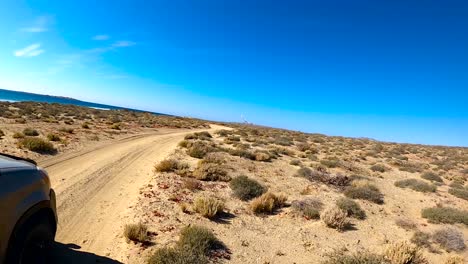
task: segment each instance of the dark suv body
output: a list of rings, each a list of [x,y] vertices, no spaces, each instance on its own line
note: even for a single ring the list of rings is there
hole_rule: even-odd
[[[54,241],[57,225],[57,219],[55,199],[55,194],[50,184],[50,180],[46,172],[37,166],[33,161],[29,161],[0,153],[0,264],[35,263],[39,262],[50,244]]]

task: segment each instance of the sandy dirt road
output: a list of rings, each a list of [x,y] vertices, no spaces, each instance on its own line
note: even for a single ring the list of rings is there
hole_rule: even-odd
[[[126,245],[122,236],[124,226],[131,218],[132,207],[137,201],[140,188],[149,182],[153,174],[152,170],[155,163],[162,160],[172,152],[185,135],[194,131],[161,131],[154,134],[146,134],[92,147],[82,151],[42,161],[38,164],[47,170],[50,176],[53,187],[57,194],[57,207],[59,218],[59,224],[56,239],[59,245],[63,250],[58,253],[59,263],[110,263],[127,262],[126,255]],[[213,126],[212,131],[220,127]]]

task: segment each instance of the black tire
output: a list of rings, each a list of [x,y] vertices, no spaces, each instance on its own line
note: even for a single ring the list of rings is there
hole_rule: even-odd
[[[50,223],[49,219],[46,214],[40,214],[26,221],[18,230],[12,239],[9,249],[7,264],[42,264],[48,263],[48,259],[52,244],[54,242],[55,232],[55,227],[53,223]]]

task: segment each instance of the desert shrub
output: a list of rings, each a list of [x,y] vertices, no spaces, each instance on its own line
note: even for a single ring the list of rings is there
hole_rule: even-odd
[[[459,198],[466,200],[468,200],[468,189],[456,188],[450,188],[448,192],[453,195]]]
[[[460,251],[465,250],[466,246],[464,242],[463,233],[460,232],[460,231],[453,227],[443,227],[443,228],[436,230],[433,234],[433,238],[436,243],[437,243],[443,248],[449,252],[452,251]]]
[[[372,165],[370,168],[371,170],[375,172],[379,172],[383,173],[383,172],[387,171],[388,168],[382,164],[374,164],[376,165]]]
[[[355,199],[359,199],[371,201],[378,204],[382,204],[383,202],[383,195],[377,187],[371,184],[367,183],[365,184],[355,185],[347,187],[344,192],[344,195],[350,198]]]
[[[38,131],[31,128],[26,128],[23,130],[23,134],[26,136],[38,136],[39,134],[39,132]]]
[[[311,146],[309,144],[305,143],[299,143],[297,144],[296,145],[297,149],[302,152],[304,152],[310,149]]]
[[[202,183],[198,180],[191,178],[185,178],[183,181],[184,188],[185,188],[192,191],[199,190],[201,190],[203,188]]]
[[[72,128],[67,128],[63,127],[59,129],[60,132],[72,134],[74,133],[74,129]]]
[[[436,186],[432,185],[420,180],[414,179],[404,179],[406,180],[402,180],[395,182],[395,186],[402,188],[409,188],[416,191],[423,192],[435,192],[436,190]]]
[[[235,178],[230,182],[230,186],[233,191],[235,197],[245,201],[255,198],[261,195],[266,192],[266,187],[265,187],[258,182],[252,179],[251,179],[244,175],[242,175]]]
[[[438,175],[432,172],[426,172],[421,175],[421,178],[431,181],[439,182],[442,183],[443,181],[443,179]]]
[[[230,155],[235,156],[241,157],[247,159],[254,160],[256,159],[256,155],[250,151],[245,149],[237,148],[235,149],[229,149],[228,152]]]
[[[384,255],[387,260],[392,264],[428,264],[428,261],[424,257],[420,248],[414,245],[412,245],[406,242],[395,243],[390,245],[385,251]]]
[[[207,218],[212,218],[223,211],[224,209],[224,203],[215,197],[209,196],[197,196],[194,201],[193,208],[196,212]]]
[[[49,141],[59,141],[61,140],[59,136],[55,134],[51,134],[53,133],[49,134],[48,133],[47,137]]]
[[[198,162],[200,163],[198,164],[209,163],[218,164],[220,165],[226,163],[226,160],[220,152],[213,152],[206,154],[204,158]]]
[[[323,264],[389,264],[384,258],[383,256],[365,251],[361,252],[355,252],[357,253],[350,254],[344,249],[340,250],[336,250],[331,253],[326,254],[326,260],[320,263]]]
[[[213,232],[208,229],[204,227],[198,226],[188,226],[182,229],[180,237],[178,243],[177,241],[177,246],[182,249],[188,249],[193,252],[201,254],[206,255],[212,250],[218,249],[224,247],[223,243],[217,239]]]
[[[464,258],[460,256],[454,255],[451,256],[450,255],[444,263],[445,264],[464,264],[466,263]]]
[[[344,175],[339,174],[335,175],[330,174],[324,171],[315,170],[311,170],[311,169],[306,167],[302,167],[296,172],[295,176],[300,177],[302,177],[314,182],[319,182],[337,187],[342,187],[347,186],[351,182],[350,178]]]
[[[16,139],[20,139],[25,137],[23,133],[19,132],[15,132],[12,137]]]
[[[202,159],[207,153],[215,151],[214,150],[211,146],[210,146],[202,142],[197,141],[192,144],[192,146],[187,149],[187,154],[192,157]]]
[[[154,170],[157,172],[176,172],[179,170],[187,169],[189,166],[188,164],[184,164],[174,159],[165,159],[155,165]]]
[[[336,158],[330,158],[322,160],[321,159],[320,163],[325,166],[329,168],[335,168],[340,166],[340,160],[339,160]]]
[[[84,129],[90,129],[90,128],[88,123],[84,123],[80,126]]]
[[[362,209],[358,203],[348,198],[340,198],[336,203],[337,207],[346,212],[348,217],[353,217],[359,219],[365,219],[366,215],[364,210]]]
[[[124,236],[126,237],[127,241],[142,242],[142,243],[147,241],[148,239],[148,230],[147,226],[141,223],[137,223],[139,224],[129,224],[125,225],[124,230]]]
[[[322,220],[328,227],[336,229],[341,231],[345,229],[349,224],[349,222],[347,218],[347,212],[343,210],[336,206],[334,206],[327,209],[323,212],[322,213],[320,217]]]
[[[294,201],[290,204],[294,212],[299,215],[304,217],[307,219],[319,219],[320,217],[320,211],[322,210],[323,204],[320,200],[312,198],[306,198],[306,199]]]
[[[218,164],[212,163],[200,163],[194,171],[193,174],[194,177],[200,180],[209,181],[230,181],[231,179],[226,170],[224,167]]]
[[[274,144],[280,145],[283,146],[290,146],[294,143],[291,140],[291,139],[284,137],[280,137],[275,139]]]
[[[301,161],[297,159],[294,159],[290,161],[290,165],[299,166],[301,163]]]
[[[444,223],[448,224],[461,223],[468,225],[468,211],[465,211],[454,208],[448,207],[434,207],[432,208],[427,208],[422,210],[422,217],[428,219],[429,222],[434,223]]]
[[[116,130],[121,130],[121,123],[116,123],[112,124],[110,128]]]
[[[185,249],[164,247],[156,250],[151,256],[148,260],[148,264],[196,264],[194,263],[201,264],[207,264],[209,263],[208,259],[205,255],[194,252],[189,249]]]
[[[34,152],[41,153],[54,153],[56,150],[52,144],[53,143],[51,143],[40,138],[26,137],[18,141],[18,145]]]
[[[180,147],[183,148],[187,148],[189,145],[189,141],[185,140],[184,140],[178,143],[179,148]]]
[[[272,192],[267,192],[253,200],[250,205],[252,210],[255,214],[270,213],[271,213],[275,210],[280,208],[283,207],[287,199],[288,198],[284,195],[280,194],[279,195],[271,193]]]
[[[256,152],[254,153],[255,157],[256,162],[257,161],[261,161],[266,162],[270,161],[272,157],[267,153],[263,152]]]
[[[4,131],[0,129],[0,139],[5,136],[5,135]]]
[[[422,172],[423,170],[428,168],[427,164],[418,163],[414,162],[402,162],[400,165],[399,169],[400,171],[404,171],[412,173],[418,172]]]
[[[404,219],[400,218],[401,219],[397,219],[395,222],[398,227],[402,228],[407,231],[414,230],[418,229],[417,228],[417,226],[412,220],[408,219]]]
[[[413,235],[410,241],[414,244],[420,247],[422,247],[431,248],[431,244],[430,239],[431,241],[431,235],[427,233],[419,231],[416,231]]]

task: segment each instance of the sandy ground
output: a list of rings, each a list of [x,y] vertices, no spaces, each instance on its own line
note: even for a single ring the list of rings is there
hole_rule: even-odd
[[[149,182],[153,174],[152,169],[155,162],[163,159],[176,148],[178,142],[182,140],[188,131],[162,129],[152,134],[139,135],[86,148],[78,152],[63,154],[40,161],[39,165],[45,168],[49,173],[53,187],[57,194],[57,204],[59,219],[58,233],[56,239],[61,246],[70,250],[59,253],[59,263],[84,263],[106,262],[110,263],[129,262],[126,256],[127,245],[122,237],[124,224],[131,215],[132,207],[136,204],[140,188]]]

